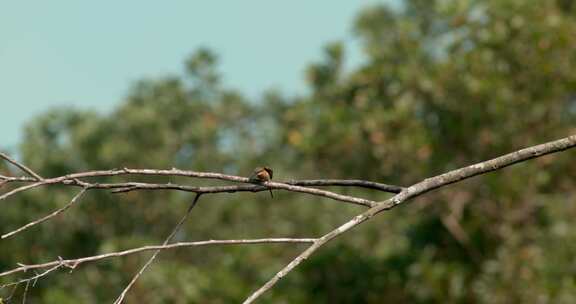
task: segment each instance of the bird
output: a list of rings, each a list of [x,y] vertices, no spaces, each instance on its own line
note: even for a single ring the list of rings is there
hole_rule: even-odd
[[[252,174],[250,175],[249,180],[251,182],[261,184],[261,183],[270,181],[273,177],[273,171],[269,166],[265,166],[263,167],[259,167],[255,168]],[[273,198],[272,188],[269,188],[270,193],[272,198]]]

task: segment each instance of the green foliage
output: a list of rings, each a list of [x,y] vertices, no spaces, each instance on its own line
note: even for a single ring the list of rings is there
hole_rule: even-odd
[[[20,152],[25,163],[47,177],[78,171],[122,167],[177,168],[247,175],[258,165],[271,164],[279,180],[294,178],[356,178],[408,185],[432,175],[572,133],[576,116],[576,8],[571,1],[470,0],[448,1],[409,0],[399,10],[377,5],[359,13],[353,28],[365,51],[365,63],[351,71],[344,70],[345,46],[337,41],[326,46],[323,60],[309,66],[306,75],[312,92],[294,99],[269,91],[258,104],[221,85],[216,55],[202,48],[186,61],[186,74],[138,82],[120,106],[111,113],[101,114],[74,109],[54,109],[35,118],[27,127]],[[262,302],[409,303],[573,303],[576,289],[574,217],[576,167],[570,151],[513,167],[428,194],[407,207],[396,209],[373,220],[324,248],[263,297]],[[80,204],[62,216],[16,238],[2,241],[0,269],[62,257],[78,257],[162,242],[184,210],[192,195],[164,192],[117,194],[90,191]],[[164,253],[129,294],[129,303],[237,303],[301,250],[301,246],[263,245],[182,249]],[[278,191],[273,201],[264,193],[223,194],[203,197],[178,240],[320,235],[361,211],[359,207]],[[44,303],[98,303],[112,300],[147,258],[146,254],[82,266],[70,274],[62,272],[40,280],[28,297]],[[73,194],[69,189],[53,187],[20,195],[6,204],[0,213],[0,231],[8,231],[66,203]],[[388,195],[349,189],[337,189],[373,199],[385,199]],[[146,181],[193,183],[190,179],[133,177]],[[0,164],[1,175],[9,170]]]

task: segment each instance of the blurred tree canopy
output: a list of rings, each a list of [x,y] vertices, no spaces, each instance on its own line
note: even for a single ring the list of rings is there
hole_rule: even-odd
[[[354,178],[408,185],[435,174],[575,132],[576,107],[576,5],[571,0],[460,0],[456,1],[406,0],[396,9],[380,5],[367,8],[358,14],[353,29],[365,52],[365,62],[351,70],[344,70],[346,46],[336,41],[325,46],[323,60],[308,67],[306,75],[311,92],[303,96],[287,96],[274,92],[265,92],[259,100],[251,100],[222,84],[217,55],[206,49],[198,50],[185,62],[186,74],[158,79],[145,79],[134,85],[125,100],[111,113],[103,114],[77,109],[54,109],[35,118],[28,125],[19,151],[25,164],[48,177],[79,171],[122,167],[187,169],[246,175],[257,165],[270,164],[281,178]],[[326,246],[261,299],[265,303],[576,303],[576,228],[576,165],[573,152],[567,152],[512,167],[431,193],[413,203],[384,214]],[[58,218],[13,239],[3,240],[0,249],[0,269],[8,269],[19,263],[37,263],[59,257],[78,257],[162,242],[191,200],[192,194],[164,192],[135,192],[121,195],[92,190],[75,208]],[[290,244],[182,249],[164,252],[129,293],[128,303],[238,303],[304,248]],[[363,210],[359,207],[279,191],[272,201],[266,193],[221,194],[203,197],[177,240],[295,236],[317,236]],[[84,265],[69,274],[65,270],[42,279],[28,293],[33,302],[47,303],[99,303],[113,300],[148,257],[144,254]],[[66,203],[73,194],[70,190],[54,187],[23,194],[4,203],[0,217],[0,231],[8,231]],[[387,195],[357,190],[338,189],[373,199],[385,199]],[[140,178],[145,181],[192,183],[191,179]]]

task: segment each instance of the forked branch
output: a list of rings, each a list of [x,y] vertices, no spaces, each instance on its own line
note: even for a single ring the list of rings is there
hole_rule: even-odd
[[[410,199],[418,196],[430,191],[468,178],[504,168],[508,166],[538,157],[576,147],[576,134],[568,137],[554,141],[513,152],[499,157],[445,173],[434,177],[428,178],[405,189],[400,193],[389,199],[379,203],[375,206],[356,216],[347,222],[331,231],[320,238],[277,273],[261,287],[250,295],[244,302],[245,304],[254,302],[258,297],[271,288],[283,277],[291,271],[303,261],[308,258],[318,249],[331,240],[385,210],[389,210]]]
[[[161,251],[174,248],[221,244],[294,243],[310,243],[309,247],[296,257],[262,286],[251,294],[243,303],[252,303],[268,290],[303,261],[328,242],[385,210],[389,210],[413,198],[431,191],[468,178],[504,168],[511,165],[548,154],[562,151],[576,146],[576,134],[565,138],[513,152],[502,156],[429,178],[405,188],[397,186],[358,180],[293,180],[282,182],[266,182],[260,185],[250,184],[249,178],[209,172],[198,172],[175,169],[164,170],[142,169],[121,169],[81,172],[53,178],[43,178],[32,170],[1,152],[0,156],[32,177],[13,177],[0,175],[0,186],[10,183],[25,183],[1,195],[0,201],[21,192],[47,185],[59,184],[66,186],[81,187],[82,189],[69,203],[50,214],[3,235],[2,238],[7,238],[52,218],[60,214],[72,206],[88,189],[107,189],[117,193],[146,190],[172,190],[192,192],[196,193],[196,197],[188,211],[162,245],[141,247],[122,251],[75,259],[60,259],[46,263],[20,266],[0,273],[0,277],[30,270],[41,269],[45,271],[29,278],[20,280],[0,287],[9,286],[32,282],[62,267],[73,269],[79,264],[132,254],[155,249],[154,254],[133,278],[129,285],[122,292],[115,303],[121,303],[130,288]],[[368,209],[319,238],[294,239],[218,240],[169,244],[175,234],[187,219],[191,209],[202,194],[249,191],[254,192],[269,190],[269,188],[304,193],[369,207]],[[160,184],[136,182],[112,183],[102,183],[87,181],[87,179],[110,176],[124,176],[127,175],[182,176],[187,177],[216,179],[244,184],[204,187],[174,184]],[[389,199],[379,202],[309,187],[322,187],[324,186],[343,186],[362,187],[396,194]]]

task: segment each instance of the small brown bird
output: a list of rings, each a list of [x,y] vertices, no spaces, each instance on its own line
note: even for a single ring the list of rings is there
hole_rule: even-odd
[[[253,172],[249,179],[251,182],[261,184],[259,183],[270,181],[273,177],[273,171],[270,167],[266,166],[262,167],[257,167]],[[270,193],[272,198],[273,198],[272,190],[273,189],[269,188]]]

